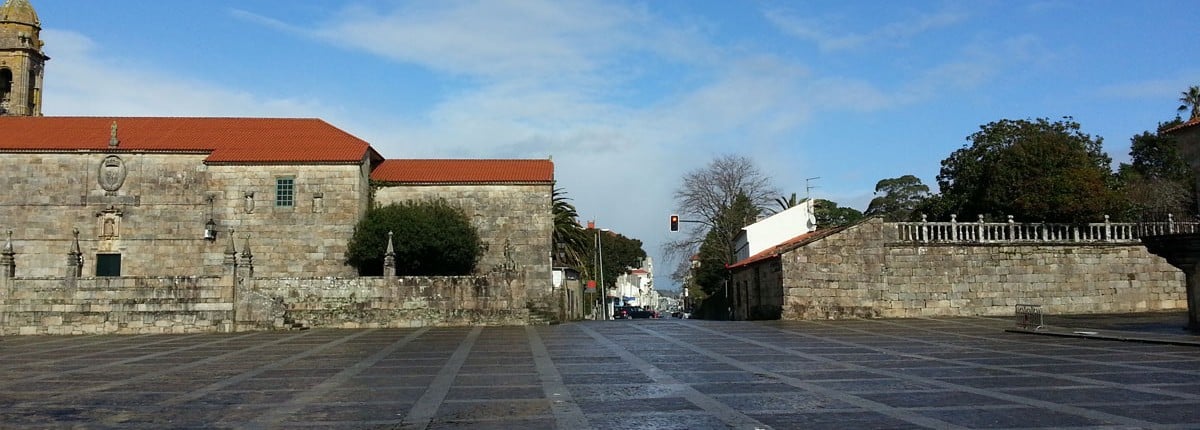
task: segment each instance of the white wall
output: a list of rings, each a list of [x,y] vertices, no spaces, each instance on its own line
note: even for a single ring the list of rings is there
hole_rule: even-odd
[[[816,221],[813,212],[813,201],[809,199],[800,204],[745,227],[735,240],[735,248],[737,252],[736,260],[740,261],[797,236],[816,230]]]

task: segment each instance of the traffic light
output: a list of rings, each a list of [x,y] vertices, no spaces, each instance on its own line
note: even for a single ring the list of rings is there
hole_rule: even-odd
[[[670,218],[670,231],[678,231],[679,229],[679,216],[677,215],[671,215]]]

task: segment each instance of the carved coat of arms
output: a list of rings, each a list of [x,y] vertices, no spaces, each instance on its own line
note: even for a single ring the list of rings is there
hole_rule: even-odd
[[[111,155],[104,158],[101,162],[98,170],[98,182],[101,188],[108,192],[115,192],[122,186],[125,179],[127,171],[122,159],[116,155]]]

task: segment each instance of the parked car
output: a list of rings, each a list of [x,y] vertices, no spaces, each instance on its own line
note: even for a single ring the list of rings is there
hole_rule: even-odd
[[[639,309],[633,306],[618,306],[614,308],[613,319],[628,319],[633,318],[632,313]]]
[[[660,316],[658,312],[652,309],[644,308],[635,308],[629,314],[629,318],[659,318]]]
[[[639,319],[660,318],[660,314],[656,310],[633,306],[619,306],[614,308],[613,319]]]

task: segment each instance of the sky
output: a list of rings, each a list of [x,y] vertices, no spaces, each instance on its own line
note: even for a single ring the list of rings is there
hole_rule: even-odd
[[[1128,160],[1129,138],[1175,117],[1181,91],[1200,83],[1200,59],[1194,48],[1200,37],[1200,10],[1194,1],[912,1],[489,0],[467,1],[313,0],[31,0],[42,22],[47,64],[42,111],[51,116],[317,117],[367,141],[386,158],[553,158],[556,182],[577,207],[581,219],[641,241],[656,263],[656,287],[674,289],[661,244],[674,238],[667,217],[677,209],[672,195],[685,175],[728,153],[750,158],[784,195],[812,196],[864,211],[879,180],[913,174],[935,191],[939,164],[984,124],[1003,119],[1074,117],[1085,133],[1101,137],[1114,164]]]

